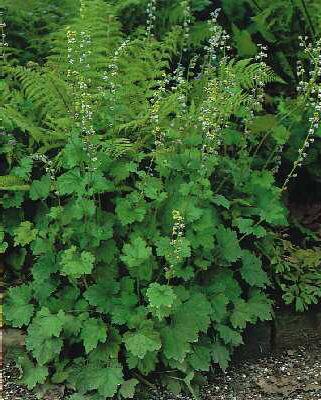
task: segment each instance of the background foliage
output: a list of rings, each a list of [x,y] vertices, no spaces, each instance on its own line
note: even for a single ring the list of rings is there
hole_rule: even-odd
[[[75,391],[70,400],[118,398],[131,398],[146,380],[157,378],[173,392],[188,390],[195,396],[203,373],[218,365],[225,370],[234,348],[242,343],[242,332],[249,323],[273,318],[273,300],[281,298],[301,311],[320,299],[320,251],[315,211],[307,216],[297,204],[308,203],[310,211],[317,210],[319,167],[319,68],[320,46],[317,41],[312,52],[297,36],[316,38],[319,30],[316,4],[281,0],[268,5],[262,1],[222,1],[219,17],[207,0],[163,1],[160,8],[152,1],[55,1],[48,4],[35,0],[20,4],[6,3],[7,61],[3,68],[1,107],[1,251],[6,259],[8,290],[4,313],[8,324],[27,330],[26,351],[17,360],[24,372],[24,382],[30,387],[64,384]],[[303,197],[296,188],[307,187]]]

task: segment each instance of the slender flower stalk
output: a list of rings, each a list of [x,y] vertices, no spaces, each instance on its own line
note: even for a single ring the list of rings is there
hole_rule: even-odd
[[[309,128],[303,143],[298,152],[298,157],[295,161],[291,170],[287,176],[282,186],[282,190],[286,190],[290,180],[298,176],[297,171],[302,165],[308,154],[308,150],[310,146],[314,141],[314,137],[316,130],[320,127],[321,111],[321,88],[320,84],[321,76],[321,38],[314,46],[310,43],[307,43],[307,37],[299,36],[299,44],[305,54],[309,59],[310,67],[309,65],[308,79],[305,80],[306,71],[301,60],[297,65],[297,73],[299,81],[297,88],[298,92],[302,97],[302,104],[312,108],[312,115],[309,119]]]
[[[74,118],[79,129],[80,134],[83,138],[84,148],[88,153],[92,162],[92,169],[96,169],[97,157],[97,150],[95,145],[91,143],[90,136],[95,135],[95,130],[93,126],[93,97],[90,89],[92,84],[87,72],[90,68],[90,57],[92,53],[92,41],[90,33],[84,30],[78,32],[67,29],[67,60],[69,67],[67,74],[71,81],[73,88],[75,101],[74,106]],[[85,19],[85,11],[87,6],[85,0],[81,0],[80,5],[80,17]]]
[[[182,259],[181,255],[182,245],[182,241],[184,236],[185,224],[184,219],[179,210],[173,210],[172,212],[173,224],[172,232],[171,247],[172,245],[174,259],[173,264],[171,264],[169,268],[166,272],[167,277],[170,278],[171,274],[171,272],[174,268],[174,263],[179,263]]]
[[[131,40],[125,39],[115,51],[109,64],[103,74],[102,79],[104,82],[104,87],[100,87],[102,98],[107,98],[111,97],[109,107],[112,112],[114,112],[116,107],[117,101],[117,92],[120,87],[121,86],[117,83],[117,79],[119,74],[119,60],[120,56],[124,54]],[[109,123],[109,127],[111,128],[115,125],[115,120]]]
[[[147,6],[147,10],[146,8],[147,14],[147,18],[146,35],[148,39],[154,37],[154,32],[153,32],[155,25],[156,15],[156,8],[157,0],[150,0]]]
[[[4,64],[6,60],[6,56],[7,54],[6,49],[8,46],[8,44],[6,40],[6,31],[5,33],[6,24],[4,20],[4,12],[2,11],[0,11],[0,36],[1,34],[0,45],[1,49],[0,53],[0,57],[2,60],[2,64]]]
[[[188,48],[188,41],[190,34],[190,27],[192,19],[191,15],[191,11],[190,0],[184,0],[182,1],[183,15],[184,18],[183,23],[183,42],[182,49],[183,53],[187,52]]]

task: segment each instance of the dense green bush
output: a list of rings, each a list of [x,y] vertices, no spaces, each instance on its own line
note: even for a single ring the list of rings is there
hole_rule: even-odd
[[[208,44],[195,55],[193,49],[197,42],[189,42],[193,31],[188,3],[182,2],[182,25],[174,25],[157,39],[154,34],[154,1],[150,2],[147,30],[138,28],[128,37],[116,15],[120,5],[94,0],[82,1],[79,16],[49,38],[52,49],[44,66],[36,59],[25,66],[6,65],[0,108],[4,133],[0,137],[2,159],[0,184],[2,209],[1,248],[13,278],[24,281],[8,290],[5,312],[6,323],[27,329],[26,347],[29,352],[18,360],[24,371],[24,382],[31,388],[46,382],[65,384],[76,391],[71,400],[110,398],[117,394],[125,398],[132,397],[137,386],[157,370],[162,383],[175,392],[188,389],[195,395],[199,371],[208,371],[214,363],[226,369],[233,348],[242,343],[242,333],[247,324],[272,318],[272,302],[267,293],[273,266],[267,259],[267,239],[278,227],[287,225],[287,211],[281,199],[286,185],[277,185],[275,178],[281,150],[289,138],[288,126],[263,108],[265,85],[282,85],[283,81],[266,64],[264,46],[253,58],[232,58],[227,34],[217,23],[217,12],[212,14],[207,29],[210,35]],[[303,103],[315,87],[318,76],[313,76],[296,101]],[[317,128],[318,110],[312,100],[305,115],[312,118],[313,133]],[[294,176],[304,156],[301,152],[289,177]],[[195,11],[202,11],[208,2],[193,2]],[[308,131],[300,144],[309,143],[312,134]],[[312,69],[319,61],[312,59]]]

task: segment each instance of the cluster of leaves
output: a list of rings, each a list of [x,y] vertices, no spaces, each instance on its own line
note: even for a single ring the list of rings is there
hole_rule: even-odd
[[[279,80],[267,65],[252,58],[240,60],[227,57],[228,49],[224,43],[206,52],[204,59],[171,69],[176,59],[182,59],[183,28],[175,26],[158,39],[136,30],[125,42],[121,24],[117,17],[119,2],[81,1],[80,16],[52,36],[52,52],[45,65],[6,66],[0,108],[4,135],[0,135],[1,151],[4,161],[1,165],[1,251],[12,271],[28,280],[8,290],[4,313],[7,323],[27,330],[26,346],[29,353],[19,359],[24,375],[24,381],[30,388],[46,383],[64,384],[76,391],[69,400],[112,398],[116,394],[124,398],[132,398],[137,387],[156,369],[163,384],[175,393],[187,389],[196,395],[195,383],[200,372],[208,371],[214,363],[226,369],[234,347],[242,344],[242,333],[247,324],[272,318],[272,303],[265,291],[270,282],[260,247],[269,231],[287,224],[287,211],[282,202],[282,191],[276,184],[271,164],[264,162],[271,146],[287,143],[287,128],[265,113],[256,95],[261,86]],[[195,11],[201,11],[208,2],[195,0]],[[216,25],[210,34],[224,34]]]
[[[276,0],[268,4],[263,0],[222,0],[221,4],[237,51],[240,56],[247,57],[257,55],[260,50],[255,43],[262,43],[268,47],[270,63],[275,71],[288,83],[281,88],[280,93],[271,92],[270,105],[277,120],[282,120],[288,131],[288,137],[286,149],[282,156],[282,164],[285,175],[288,169],[297,157],[298,151],[304,139],[305,132],[309,129],[306,114],[312,110],[306,103],[299,104],[300,99],[294,89],[303,77],[297,74],[297,61],[302,59],[306,68],[306,61],[303,48],[300,44],[299,36],[312,38],[314,47],[321,33],[320,26],[320,14],[318,1],[312,0]],[[314,185],[318,185],[320,181],[320,141],[318,140],[311,147],[307,158],[303,164],[302,173],[299,177],[297,186],[294,181],[289,190],[297,196],[296,186],[301,187],[306,179],[312,180]],[[315,195],[311,193],[309,201],[316,200]],[[315,134],[320,137],[319,129]]]
[[[215,7],[223,9],[220,22],[231,35],[235,50],[239,57],[254,57],[261,53],[257,43],[261,43],[268,47],[269,61],[273,68],[287,83],[279,88],[278,94],[275,90],[268,92],[269,98],[269,107],[273,112],[277,121],[281,120],[288,130],[287,150],[283,154],[282,158],[284,173],[282,177],[287,173],[296,158],[308,127],[306,113],[311,111],[307,105],[297,103],[297,95],[294,89],[298,84],[301,78],[297,73],[297,60],[304,59],[303,49],[299,44],[299,37],[310,37],[315,42],[321,33],[320,20],[319,2],[315,0],[276,0],[267,4],[265,0],[222,0],[215,3]],[[213,9],[213,5],[207,0],[191,0],[190,4],[193,11],[193,25],[188,39],[190,48],[200,50],[204,40],[209,37],[209,29],[204,17]],[[172,26],[183,21],[182,1],[162,1],[162,10],[158,12],[157,33],[160,37]],[[148,1],[138,0],[119,1],[115,0],[120,17],[124,18],[124,22],[133,29],[141,24]],[[310,150],[309,156],[304,163],[303,171],[307,173],[309,178],[317,185],[320,181],[321,170],[318,166],[320,161],[320,141],[316,141]],[[298,183],[299,187],[306,175]],[[135,12],[126,12],[129,8]],[[316,133],[320,138],[320,131]]]
[[[320,247],[305,248],[296,246],[288,240],[278,237],[274,237],[272,241],[278,241],[277,245],[271,245],[271,237],[266,240],[264,247],[266,254],[269,258],[276,282],[278,286],[283,292],[283,299],[286,304],[293,304],[296,311],[301,312],[306,310],[313,304],[319,304],[321,297],[321,276],[320,272],[321,256]]]

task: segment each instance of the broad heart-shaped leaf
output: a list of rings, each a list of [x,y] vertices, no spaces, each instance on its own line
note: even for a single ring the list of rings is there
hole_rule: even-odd
[[[22,383],[24,383],[30,390],[35,388],[38,384],[44,384],[49,374],[48,368],[44,366],[38,365],[35,366],[27,357],[19,357],[18,360],[18,364],[20,364],[23,370],[23,376]]]
[[[224,342],[224,343],[229,344],[235,346],[239,345],[243,343],[243,340],[241,334],[237,331],[225,325],[219,324],[221,325],[216,326],[217,331],[218,331],[221,338]]]
[[[136,221],[140,222],[144,219],[147,209],[147,204],[144,200],[142,196],[139,192],[133,192],[124,198],[118,198],[116,204],[116,214],[119,219],[123,225],[127,225],[132,223]]]
[[[146,294],[149,301],[151,310],[153,314],[157,316],[160,321],[165,317],[169,316],[172,310],[174,303],[176,299],[176,295],[171,287],[167,285],[161,285],[157,283],[151,283],[148,288]]]
[[[156,352],[148,352],[143,359],[141,359],[135,356],[130,353],[127,354],[127,362],[129,369],[133,369],[137,368],[142,374],[146,376],[147,375],[155,370],[158,361],[157,354]]]
[[[81,337],[84,343],[86,353],[88,353],[97,347],[99,342],[103,343],[106,341],[107,337],[106,327],[103,321],[99,319],[93,318],[88,318],[84,323],[82,328],[80,337]]]
[[[151,352],[159,350],[161,347],[161,343],[160,336],[158,332],[154,330],[152,321],[144,321],[136,332],[126,332],[123,337],[123,338],[127,351],[131,352],[135,356],[141,359],[143,359],[147,352]]]
[[[170,278],[176,277],[188,280],[194,276],[194,269],[190,266],[184,266],[184,259],[190,257],[191,253],[191,245],[190,240],[184,237],[180,237],[173,245],[169,237],[159,237],[156,242],[157,242],[157,255],[165,258],[167,262],[172,267],[168,270],[167,277]]]
[[[230,353],[227,347],[217,341],[217,342],[213,344],[212,349],[212,357],[214,362],[218,363],[222,370],[226,370],[230,361]]]
[[[63,323],[65,315],[64,311],[60,310],[58,314],[52,314],[47,308],[43,307],[40,311],[38,311],[35,318],[34,318],[30,327],[35,327],[37,324],[38,332],[39,336],[43,336],[48,338],[53,337],[59,337],[63,327]]]
[[[80,369],[78,365],[73,371],[74,377],[75,382],[74,383],[78,392],[82,394],[89,392],[93,390],[98,390],[98,395],[103,396],[103,399],[112,398],[117,392],[119,387],[123,382],[123,374],[122,369],[117,363],[104,367],[91,363],[83,363],[80,367]],[[96,394],[94,395],[90,395],[89,398],[95,398]]]
[[[142,173],[139,173],[140,177],[141,180],[137,183],[137,188],[138,188],[143,192],[146,197],[155,200],[159,203],[163,201],[167,197],[167,193],[162,190],[164,190],[162,180],[159,178],[154,177],[144,172],[140,172]]]
[[[237,261],[240,257],[242,252],[239,244],[237,236],[235,231],[231,230],[230,228],[226,228],[221,224],[216,231],[216,237],[219,247],[221,257],[225,260],[230,263]]]
[[[33,181],[31,186],[29,195],[32,200],[45,199],[47,198],[50,192],[51,182],[51,180],[49,176],[45,175],[40,179],[42,180],[35,180]]]
[[[88,287],[84,294],[85,299],[91,304],[89,305],[96,306],[99,311],[106,314],[110,313],[112,309],[114,296],[118,293],[119,289],[119,283],[112,279],[108,280],[103,278],[97,281],[97,283]]]
[[[66,166],[69,168],[73,168],[88,160],[89,156],[85,149],[84,150],[84,145],[82,139],[78,137],[69,137],[68,142],[65,146],[61,153],[64,166]]]
[[[58,338],[45,339],[41,337],[37,337],[35,332],[31,331],[26,340],[26,346],[27,350],[31,352],[33,356],[37,361],[39,365],[44,365],[53,360],[57,356],[59,355],[62,349],[63,343],[62,339]]]
[[[206,332],[210,324],[211,305],[203,294],[199,293],[194,293],[186,302],[181,305],[173,315],[173,324],[162,329],[161,332],[163,343],[165,358],[176,360],[182,362],[190,351],[190,343],[194,343],[197,342],[199,332]]]
[[[129,398],[133,398],[135,394],[135,389],[139,382],[137,379],[129,379],[131,380],[124,381],[123,384],[122,384],[119,392],[122,397],[126,399]]]
[[[241,298],[235,303],[235,307],[231,315],[230,319],[232,324],[234,328],[239,328],[244,329],[247,323],[248,322],[252,323],[256,323],[258,319],[263,321],[272,319],[272,315],[273,311],[272,306],[272,301],[268,298],[266,294],[257,289],[251,289],[250,296],[247,302]]]
[[[211,362],[211,346],[202,345],[196,344],[197,345],[193,346],[193,350],[191,354],[189,355],[188,360],[189,364],[193,367],[194,370],[201,371],[209,371],[210,366]]]
[[[181,327],[187,336],[186,339],[192,342],[196,340],[198,332],[206,332],[210,324],[211,306],[205,296],[201,293],[194,293],[188,300],[179,307],[173,318],[175,322],[176,326]]]
[[[45,305],[47,304],[47,300],[56,290],[58,286],[58,284],[57,280],[51,277],[48,278],[48,279],[42,282],[38,281],[33,281],[31,284],[34,294],[34,298],[36,298],[38,303],[41,305]]]
[[[124,245],[123,250],[123,254],[120,259],[126,264],[132,277],[144,280],[145,279],[150,279],[152,270],[151,261],[152,250],[151,247],[148,247],[146,241],[140,237],[136,237],[131,240],[131,242]]]
[[[41,283],[45,281],[49,278],[51,274],[57,272],[58,268],[55,255],[52,253],[47,253],[45,254],[40,256],[37,260],[33,265],[32,272],[33,278],[35,282],[39,282]]]
[[[74,169],[65,173],[59,177],[58,177],[57,181],[58,191],[61,195],[65,195],[73,193],[85,193],[85,186],[84,179],[81,175],[79,169]]]
[[[287,225],[287,212],[285,207],[281,200],[281,189],[276,187],[274,184],[275,179],[273,175],[270,171],[265,170],[263,171],[258,171],[252,172],[251,177],[245,187],[246,192],[253,198],[256,209],[262,220],[264,220],[271,224],[278,225]]]
[[[273,316],[273,307],[272,309],[273,302],[269,299],[265,293],[257,289],[253,289],[250,294],[249,300],[248,301],[248,305],[251,311],[252,315],[252,323],[256,323],[257,319],[262,321],[267,320],[271,320]]]
[[[263,269],[261,260],[248,250],[244,250],[242,253],[242,266],[240,270],[242,278],[251,286],[264,287],[269,283],[269,279],[266,273]]]
[[[82,198],[78,198],[75,202],[71,208],[70,211],[72,215],[75,219],[80,220],[87,217],[89,218],[93,216],[95,214],[96,208],[94,200],[90,199]]]
[[[20,224],[20,226],[14,229],[14,246],[20,245],[23,246],[27,245],[35,239],[37,235],[37,230],[33,228],[33,224],[29,221],[25,221]]]
[[[216,294],[223,294],[230,300],[228,301],[234,302],[238,300],[241,295],[242,291],[240,286],[237,280],[236,280],[232,271],[225,269],[219,269],[213,276],[212,280],[208,284],[206,288],[206,292],[209,299],[212,300]]]
[[[246,301],[241,298],[234,304],[234,310],[233,310],[230,318],[232,325],[235,329],[239,328],[243,329],[245,328],[247,323],[251,321],[252,318],[252,314],[250,309],[249,306]]]
[[[167,326],[161,330],[162,341],[163,345],[163,351],[165,356],[168,360],[173,359],[180,362],[183,362],[186,356],[191,350],[191,346],[186,338],[189,336],[188,333],[182,332],[181,327],[173,326],[174,327]]]
[[[227,314],[227,305],[228,305],[230,301],[226,295],[222,293],[217,293],[219,294],[216,294],[210,298],[212,308],[211,319],[218,322],[225,318]]]
[[[63,327],[63,323],[65,315],[63,311],[60,310],[58,314],[51,314],[49,310],[43,307],[36,315],[28,329],[28,334],[26,338],[26,346],[29,351],[31,351],[33,355],[37,360],[39,364],[45,364],[51,360],[60,353],[63,344],[61,339],[59,337]]]
[[[94,256],[90,253],[86,251],[78,252],[76,246],[70,246],[72,247],[62,252],[61,261],[61,272],[70,277],[75,278],[79,278],[86,274],[90,274],[94,266],[94,262],[95,260]]]
[[[123,382],[123,375],[122,368],[118,367],[109,367],[101,370],[97,372],[97,381],[98,385],[97,389],[99,394],[103,396],[108,398],[112,398],[117,392],[119,387]]]
[[[20,328],[24,325],[28,325],[32,316],[34,312],[34,306],[29,303],[32,298],[32,290],[30,286],[23,284],[23,285],[16,287],[9,288],[8,292],[4,306],[4,316],[6,321],[10,323],[12,327],[18,327]]]
[[[134,309],[138,302],[138,298],[136,294],[135,283],[133,279],[129,277],[124,277],[121,281],[121,288],[119,296],[115,296],[111,299],[113,305],[111,313],[112,315],[112,321],[114,324],[121,325],[128,323],[132,316],[134,311]]]

